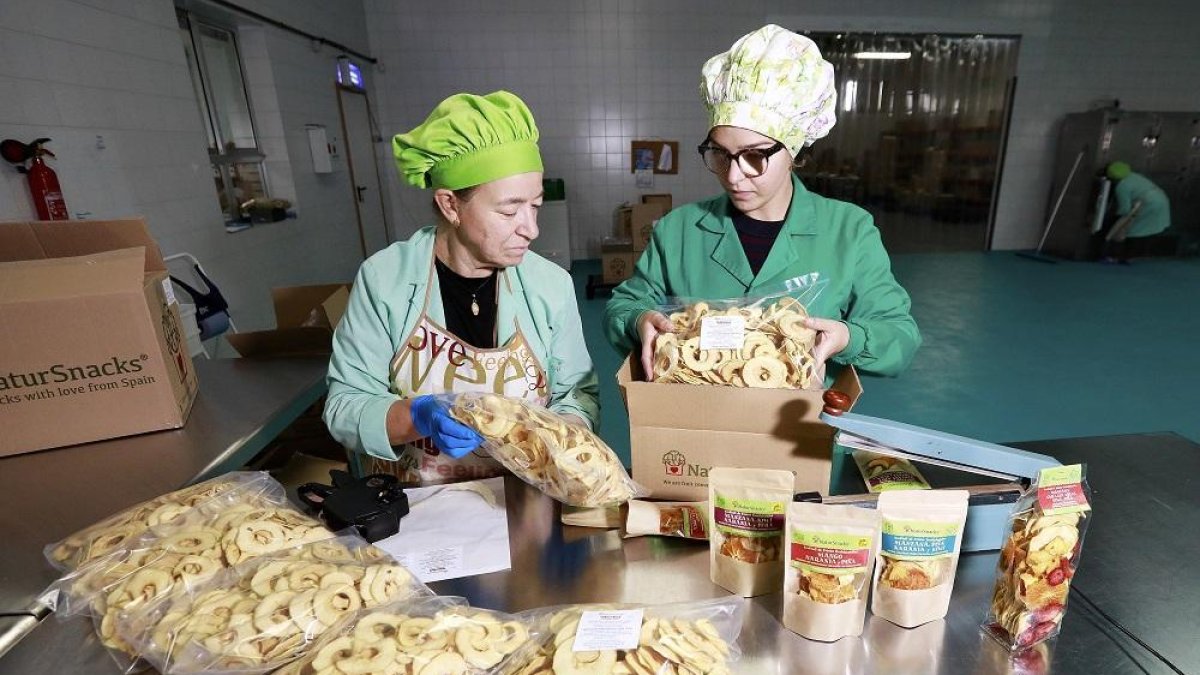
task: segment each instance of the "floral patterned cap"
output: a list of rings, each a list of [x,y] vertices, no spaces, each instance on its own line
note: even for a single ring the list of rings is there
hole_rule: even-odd
[[[794,158],[800,149],[825,136],[835,124],[836,90],[832,65],[823,58],[816,44],[808,38],[774,24],[770,24],[743,36],[729,50],[708,60],[702,70],[701,95],[710,116],[710,128],[725,125],[748,129],[782,142]]]

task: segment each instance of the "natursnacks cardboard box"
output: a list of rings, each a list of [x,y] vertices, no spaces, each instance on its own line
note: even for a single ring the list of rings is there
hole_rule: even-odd
[[[161,254],[142,219],[0,223],[0,321],[4,334],[0,347],[0,457],[9,455],[183,426],[197,393],[196,375],[186,347],[178,307]]]
[[[748,388],[645,382],[639,365],[626,357],[616,375],[629,413],[632,473],[634,480],[651,490],[653,498],[694,501],[707,499],[708,473],[713,466],[779,469],[794,471],[797,491],[828,493],[835,430],[818,419],[824,405],[822,390]],[[840,371],[831,388],[847,394],[855,404],[863,391],[856,371],[851,366]]]

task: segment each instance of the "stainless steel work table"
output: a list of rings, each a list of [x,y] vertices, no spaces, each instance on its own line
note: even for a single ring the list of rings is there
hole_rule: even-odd
[[[1182,538],[1197,515],[1194,474],[1200,469],[1200,446],[1170,433],[1014,444],[1068,461],[1087,461],[1097,513],[1088,535],[1076,588],[1186,672],[1200,672],[1200,659],[1194,639],[1198,571],[1180,562],[1169,567],[1171,578],[1143,572],[1163,555],[1186,561],[1200,553],[1200,541]],[[836,673],[1169,673],[1168,669],[1074,593],[1061,636],[1014,670],[1006,652],[977,630],[990,600],[996,553],[963,555],[948,618],[909,631],[869,615],[864,637],[827,644],[808,641],[783,629],[777,619],[783,597],[775,594],[746,601],[746,618],[739,642],[743,655],[735,673]],[[560,526],[555,504],[512,478],[507,483],[512,570],[434,584],[437,593],[464,595],[477,606],[514,610],[576,602],[669,602],[724,597],[726,592],[708,582],[707,548],[703,544],[663,538],[621,539],[617,532]],[[60,623],[51,617],[0,661],[0,673],[116,673],[85,620]],[[1161,505],[1147,510],[1147,500]]]
[[[0,528],[4,538],[0,564],[0,614],[35,610],[36,598],[56,576],[41,554],[44,546],[121,509],[188,484],[234,470],[253,457],[325,392],[326,359],[195,360],[200,391],[184,428],[2,458],[0,462]],[[6,668],[0,660],[0,673]]]

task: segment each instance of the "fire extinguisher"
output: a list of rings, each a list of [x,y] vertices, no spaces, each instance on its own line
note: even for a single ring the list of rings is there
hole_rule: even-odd
[[[55,156],[52,152],[42,146],[52,139],[46,138],[39,138],[28,144],[9,139],[0,143],[0,156],[16,166],[18,171],[27,175],[33,200],[39,220],[68,220],[69,215],[56,173],[43,160],[43,155]],[[26,161],[30,163],[28,167],[24,166]]]

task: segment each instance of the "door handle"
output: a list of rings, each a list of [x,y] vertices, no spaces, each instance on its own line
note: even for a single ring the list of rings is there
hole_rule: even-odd
[[[357,198],[358,202],[362,203],[364,200],[363,193],[367,188],[368,190],[367,186],[356,186],[356,190]]]

